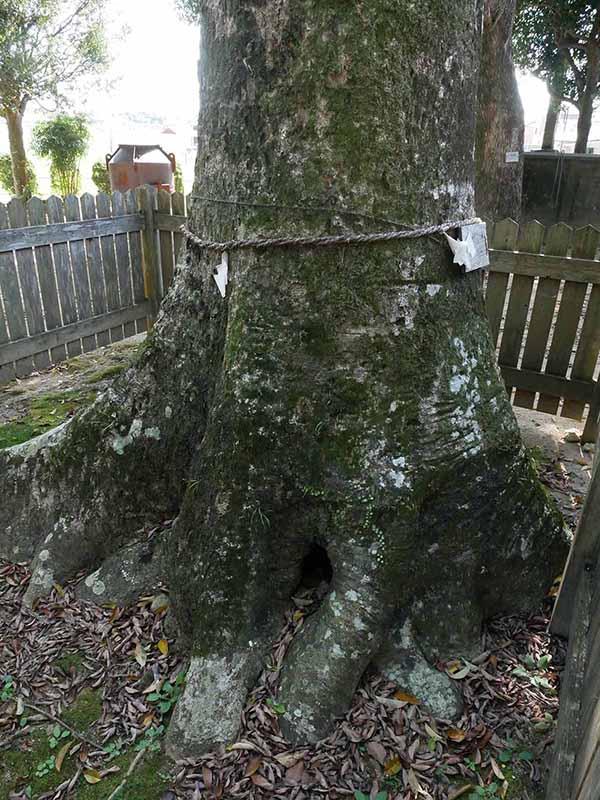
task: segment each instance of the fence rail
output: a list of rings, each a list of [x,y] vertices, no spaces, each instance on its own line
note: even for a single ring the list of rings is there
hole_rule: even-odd
[[[17,200],[0,206],[0,381],[29,374],[50,364],[146,329],[156,314],[161,301],[172,280],[182,236],[178,229],[186,220],[186,201],[183,196],[141,187],[132,193],[47,199],[34,198],[26,205]],[[575,230],[561,223],[547,229],[537,221],[520,226],[510,219],[490,225],[491,263],[485,287],[486,305],[501,371],[514,404],[579,420],[585,418],[584,440],[594,440],[600,411],[600,394],[597,378],[600,343],[600,262],[596,256],[600,241],[600,231],[590,226]]]

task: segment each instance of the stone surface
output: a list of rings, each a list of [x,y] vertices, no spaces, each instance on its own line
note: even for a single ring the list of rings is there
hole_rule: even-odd
[[[163,556],[163,543],[159,540],[134,543],[118,551],[103,562],[100,568],[84,578],[78,585],[77,594],[79,598],[96,603],[113,602],[123,606],[133,603],[141,594],[154,591],[159,587],[161,578],[164,573]],[[168,596],[160,594],[156,597],[165,597],[167,602],[160,605],[168,604]]]
[[[565,432],[564,437],[564,442],[578,443],[580,440],[580,432],[576,429],[570,429]]]

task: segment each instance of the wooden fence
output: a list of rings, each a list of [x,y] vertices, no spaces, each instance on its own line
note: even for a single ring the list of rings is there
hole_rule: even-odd
[[[173,232],[185,219],[185,198],[180,194],[157,193],[148,186],[126,194],[69,196],[64,200],[51,196],[46,202],[34,197],[26,204],[13,198],[6,206],[0,203],[0,382],[28,375],[51,364],[124,338],[147,329],[172,278],[181,235]]]
[[[600,345],[600,261],[596,258],[600,240],[600,231],[591,226],[574,230],[561,223],[547,229],[537,221],[520,225],[510,219],[492,224],[490,232],[491,262],[486,288],[486,305],[503,377],[515,405],[579,420],[587,413],[583,441],[594,441],[600,409],[600,392],[597,380]]]
[[[566,664],[561,683],[560,710],[546,800],[598,800],[600,794],[600,524],[600,438],[597,445],[592,479],[551,622],[551,629],[554,633],[569,637]]]
[[[177,231],[186,218],[186,202],[183,196],[142,187],[134,193],[65,198],[33,199],[25,206],[17,199],[0,208],[0,381],[6,381],[148,328],[173,277],[181,236]],[[594,440],[600,407],[597,376],[600,341],[600,261],[596,260],[600,231],[590,226],[575,230],[561,223],[547,229],[536,221],[521,226],[509,219],[490,225],[491,265],[486,282],[486,304],[501,370],[514,404],[579,420],[587,415],[583,440]]]

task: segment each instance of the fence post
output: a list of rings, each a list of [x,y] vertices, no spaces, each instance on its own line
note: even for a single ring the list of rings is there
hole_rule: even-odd
[[[145,296],[151,302],[152,317],[156,318],[162,298],[160,271],[157,242],[157,232],[154,221],[155,190],[149,185],[137,187],[135,192],[138,210],[143,214],[145,225],[142,231],[143,259],[142,267],[143,271]]]
[[[596,381],[593,395],[588,412],[586,422],[581,439],[582,443],[586,443],[595,442],[599,432],[600,416],[600,380]]]

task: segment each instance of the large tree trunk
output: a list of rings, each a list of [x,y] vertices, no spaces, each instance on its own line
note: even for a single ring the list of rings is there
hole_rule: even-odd
[[[523,169],[524,116],[512,58],[512,31],[516,0],[485,0],[484,6],[482,43],[477,105],[475,207],[478,214],[486,219],[493,220],[510,217],[516,220],[520,219]],[[507,153],[518,153],[517,160],[512,156]]]
[[[577,137],[575,147],[575,153],[586,153],[591,128],[594,105],[598,92],[598,88],[600,83],[600,49],[596,48],[595,49],[589,48],[587,54],[586,85],[581,97],[579,105],[579,115],[577,127]]]
[[[12,166],[14,190],[16,196],[23,196],[27,187],[28,179],[27,159],[25,149],[23,135],[23,114],[19,111],[5,109],[3,113],[6,120],[8,129],[9,145]]]
[[[543,135],[542,146],[542,150],[554,150],[554,146],[556,127],[561,107],[561,102],[560,98],[552,94],[550,94]]]
[[[352,247],[231,252],[227,298],[222,300],[210,273],[218,258],[189,250],[139,362],[88,410],[46,439],[17,447],[0,457],[1,541],[7,554],[34,558],[29,602],[54,583],[94,567],[135,535],[143,521],[180,511],[167,544],[167,571],[180,633],[192,655],[186,688],[170,724],[171,752],[194,753],[235,737],[240,711],[307,563],[319,557],[332,568],[331,588],[290,651],[281,684],[282,726],[291,741],[315,740],[328,732],[336,715],[344,711],[364,670],[394,643],[432,659],[476,650],[482,618],[532,606],[563,565],[567,545],[561,521],[535,476],[497,370],[477,274],[461,275],[442,240],[433,237]],[[230,0],[206,5],[202,20],[200,150],[190,224],[199,235],[220,240],[247,235],[340,233],[381,229],[374,216],[418,225],[473,216],[474,103],[479,49],[476,2],[378,0],[341,4],[336,0]],[[410,658],[403,661],[406,682],[421,680],[426,698],[434,687]],[[105,583],[92,576],[95,593],[107,600]]]

